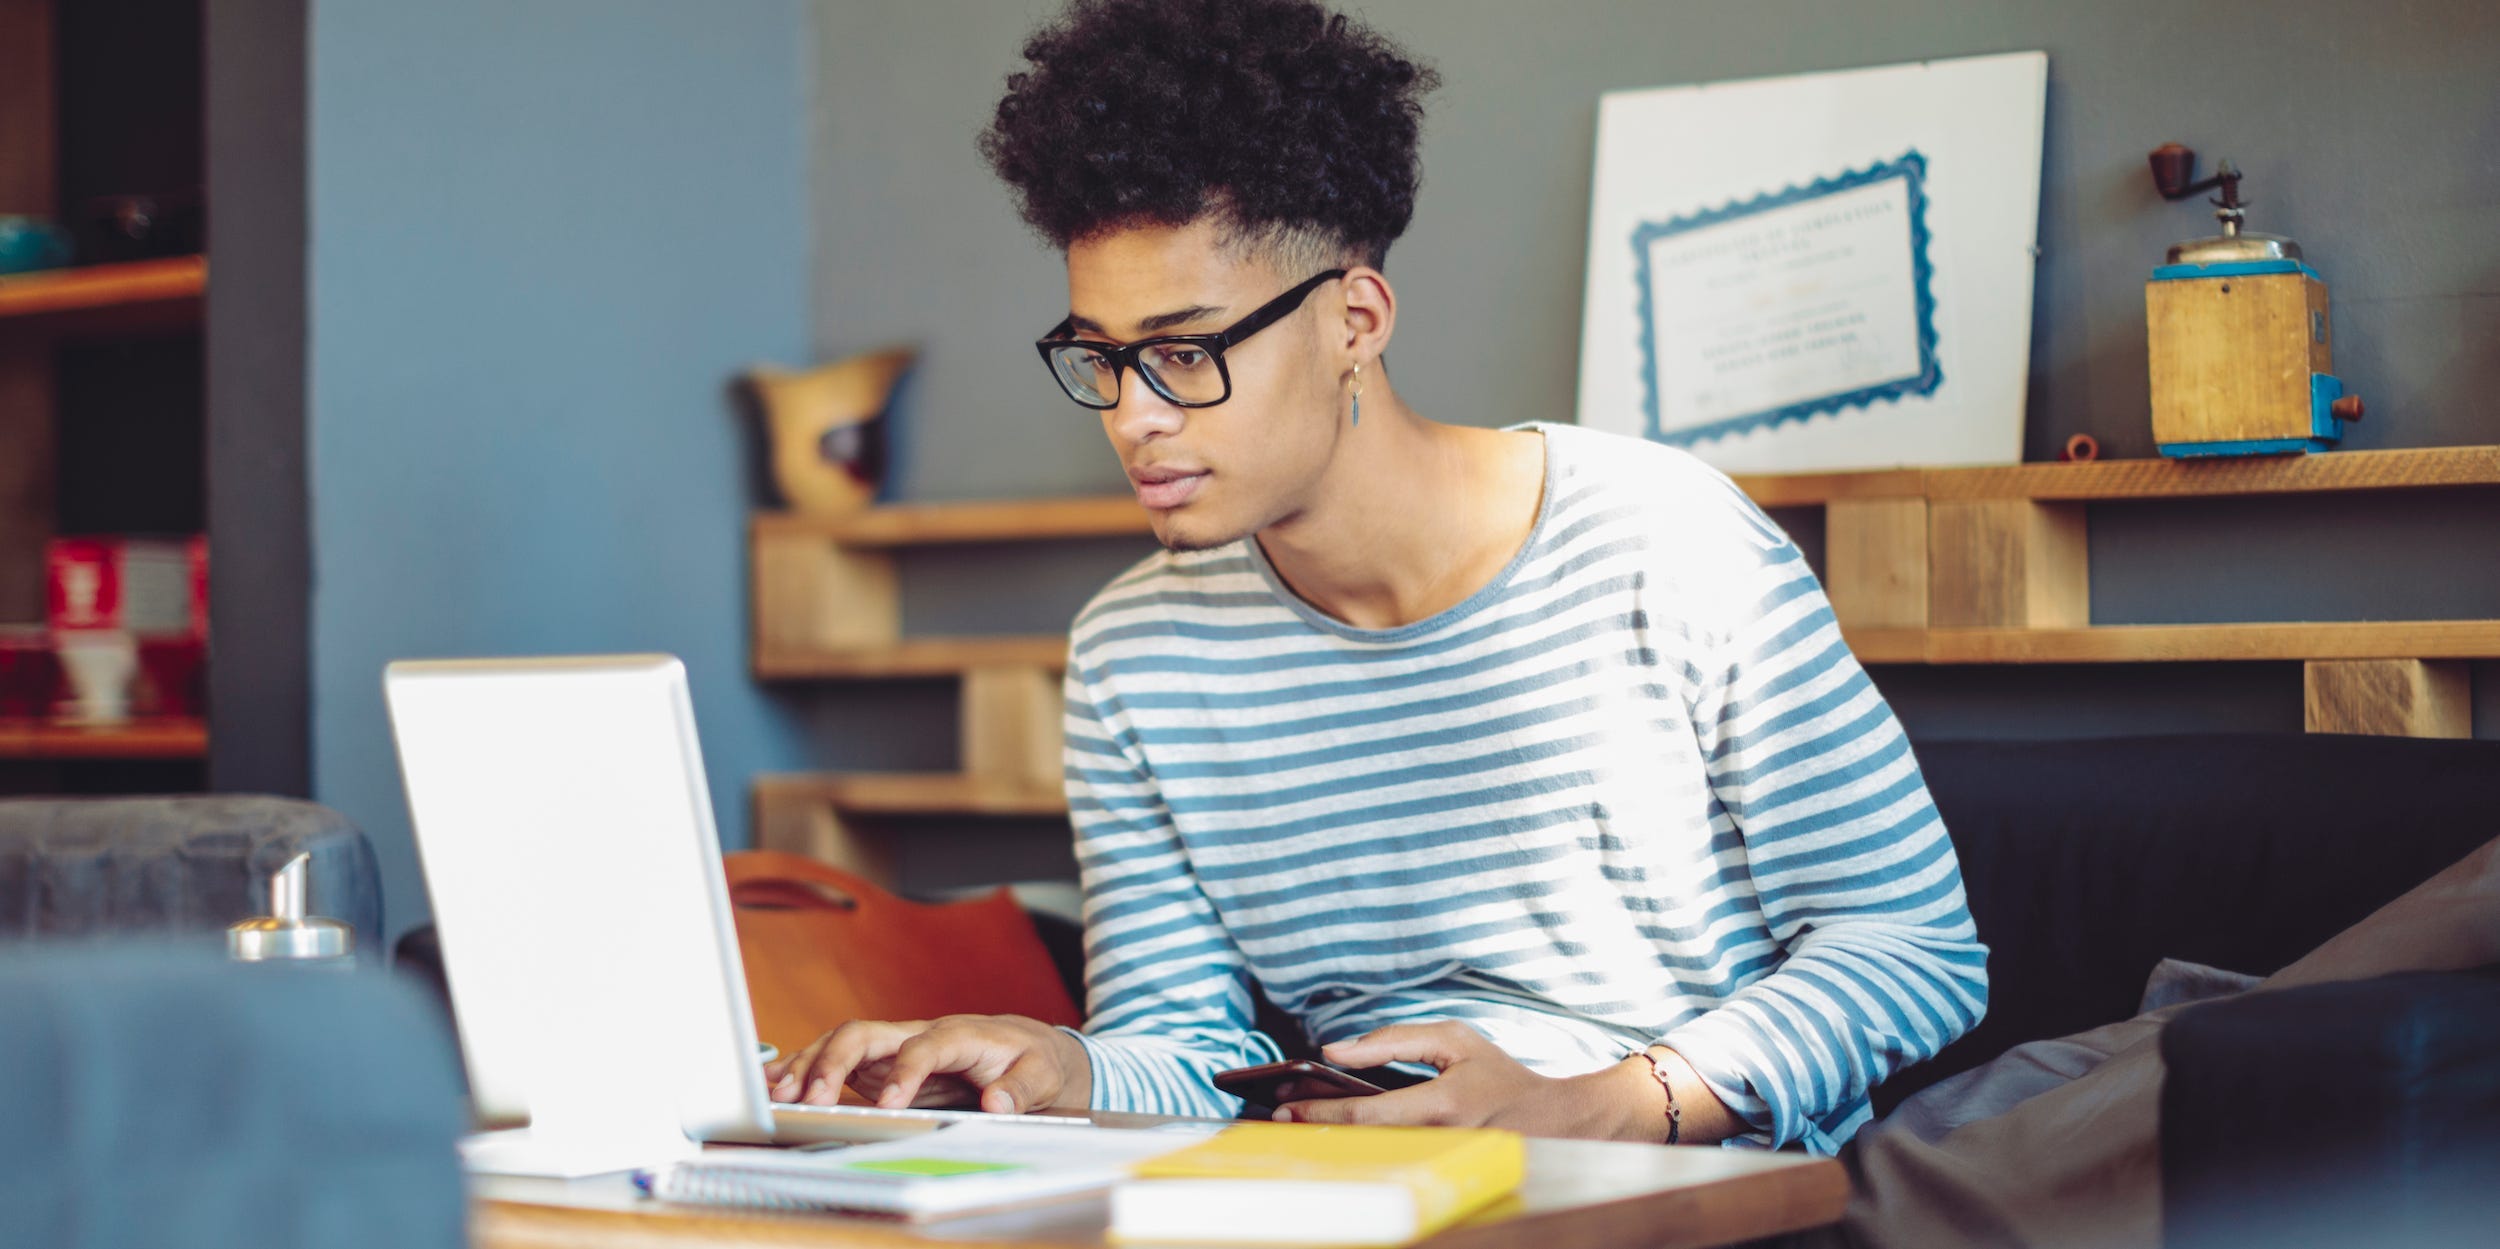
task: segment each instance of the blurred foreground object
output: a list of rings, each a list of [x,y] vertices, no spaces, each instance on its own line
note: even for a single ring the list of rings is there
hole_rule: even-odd
[[[744,379],[767,431],[774,480],[785,504],[801,513],[841,516],[864,508],[874,501],[885,470],[888,408],[893,391],[916,358],[910,350],[894,349],[854,357],[797,373],[764,366],[751,369]]]
[[[165,946],[0,946],[0,1114],[0,1242],[86,1249],[205,1249],[210,1246],[453,1249],[466,1243],[466,1205],[454,1142],[466,1123],[452,1052],[442,1026],[412,987],[380,973],[284,977]]]
[[[2489,1245],[2500,1211],[2500,1045],[2500,964],[2466,971],[2421,971],[2243,995],[2184,1012],[2163,1034],[2161,1157],[2165,1242],[2174,1249],[2226,1249],[2383,1244],[2427,1247]]]
[[[2173,142],[2156,149],[2147,157],[2156,188],[2169,201],[2218,188],[2215,214],[2222,233],[2173,245],[2146,285],[2151,419],[2159,452],[2170,457],[2270,454],[2331,450],[2343,436],[2345,422],[2361,418],[2362,403],[2332,371],[2332,338],[2326,282],[2304,261],[2299,243],[2281,236],[2243,231],[2242,174],[2225,159],[2212,177],[2195,181],[2195,152]]]

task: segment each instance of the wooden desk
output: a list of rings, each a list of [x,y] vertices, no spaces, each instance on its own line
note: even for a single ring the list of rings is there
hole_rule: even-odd
[[[1674,1148],[1598,1142],[1531,1140],[1522,1191],[1470,1221],[1425,1242],[1432,1249],[1469,1249],[1534,1244],[1550,1249],[1657,1249],[1722,1245],[1835,1222],[1848,1197],[1845,1174],[1833,1160],[1705,1147]],[[661,1203],[639,1198],[622,1175],[576,1181],[478,1177],[473,1188],[472,1244],[477,1249],[659,1249],[671,1246],[835,1246],[895,1249],[948,1241],[1008,1246],[1104,1245],[1106,1202],[1093,1198],[917,1225],[817,1214],[807,1215]]]

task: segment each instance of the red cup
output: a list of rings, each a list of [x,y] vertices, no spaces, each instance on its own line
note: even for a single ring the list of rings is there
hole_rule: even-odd
[[[184,636],[152,636],[140,638],[137,645],[141,681],[133,709],[142,716],[187,717],[200,715],[204,704],[204,644],[197,638]]]
[[[60,692],[61,672],[47,631],[41,628],[0,628],[0,718],[40,719],[49,717]]]

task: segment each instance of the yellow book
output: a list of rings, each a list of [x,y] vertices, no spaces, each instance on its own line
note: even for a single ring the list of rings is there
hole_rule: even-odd
[[[1422,1239],[1517,1189],[1524,1175],[1525,1146],[1518,1134],[1500,1130],[1243,1123],[1231,1126],[1204,1142],[1137,1164],[1132,1179],[1113,1188],[1109,1231],[1114,1240],[1135,1243],[1391,1246]]]

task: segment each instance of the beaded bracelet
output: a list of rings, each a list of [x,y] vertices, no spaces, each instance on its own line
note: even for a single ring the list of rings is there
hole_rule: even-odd
[[[1645,1048],[1640,1054],[1649,1064],[1651,1073],[1665,1093],[1667,1104],[1666,1112],[1669,1128],[1664,1144],[1677,1145],[1680,1135],[1680,1108],[1677,1104],[1668,1073],[1661,1065],[1654,1051]]]

